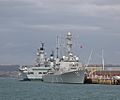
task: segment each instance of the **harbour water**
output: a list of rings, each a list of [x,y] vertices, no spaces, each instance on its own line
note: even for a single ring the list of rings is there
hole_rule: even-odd
[[[120,86],[118,85],[109,85],[91,84],[60,84],[50,83],[46,83],[39,81],[18,81],[17,79],[9,78],[0,78],[0,100],[119,100],[120,98]]]

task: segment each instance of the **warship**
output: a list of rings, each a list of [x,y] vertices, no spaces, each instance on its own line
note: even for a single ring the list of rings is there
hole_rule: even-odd
[[[46,74],[47,74],[48,70],[50,70],[53,66],[54,60],[52,56],[53,56],[52,54],[51,57],[48,59],[46,56],[45,50],[44,47],[44,43],[40,43],[43,45],[37,50],[37,55],[36,64],[34,65],[26,65],[20,66],[19,71],[19,79],[22,80],[42,80],[42,76]]]
[[[57,83],[70,83],[70,84],[74,83],[78,84],[76,83],[80,84],[78,83],[84,83],[85,73],[85,69],[81,62],[79,61],[79,57],[77,57],[77,56],[73,54],[72,49],[72,35],[69,31],[67,34],[66,41],[66,52],[65,56],[63,56],[60,58],[56,58],[56,60],[54,62],[55,65],[53,65],[55,66],[50,69],[52,70],[49,70],[47,74],[43,75],[43,80],[44,82]]]

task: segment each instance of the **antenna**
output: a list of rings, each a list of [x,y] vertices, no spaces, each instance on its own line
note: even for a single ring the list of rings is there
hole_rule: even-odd
[[[54,56],[54,51],[52,50],[51,56]]]
[[[41,46],[43,46],[39,49],[44,50],[44,44],[45,43],[41,42]]]
[[[104,55],[103,57],[104,53],[103,55],[104,51],[102,48],[102,64],[103,66],[102,67],[104,71]]]
[[[41,42],[42,46],[42,48],[44,48],[44,44],[45,43]]]
[[[59,50],[59,46],[58,48],[59,42],[59,37],[57,35],[57,42],[56,40],[57,47],[56,45],[57,55],[57,59],[59,56],[58,52]]]

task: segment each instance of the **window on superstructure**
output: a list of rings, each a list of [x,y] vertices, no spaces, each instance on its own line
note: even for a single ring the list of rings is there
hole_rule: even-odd
[[[39,72],[39,74],[42,74],[42,72]]]
[[[43,74],[47,74],[47,72],[43,72]]]
[[[35,74],[32,72],[28,72],[28,74]]]

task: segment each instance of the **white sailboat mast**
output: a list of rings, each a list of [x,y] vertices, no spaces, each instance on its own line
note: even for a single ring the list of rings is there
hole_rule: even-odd
[[[103,52],[104,52],[102,48],[102,66],[103,64],[102,69],[104,70],[105,69],[104,66],[104,59]]]
[[[87,65],[86,63],[86,68],[87,68],[90,62],[92,54],[93,54],[93,50],[91,50],[88,60]]]

